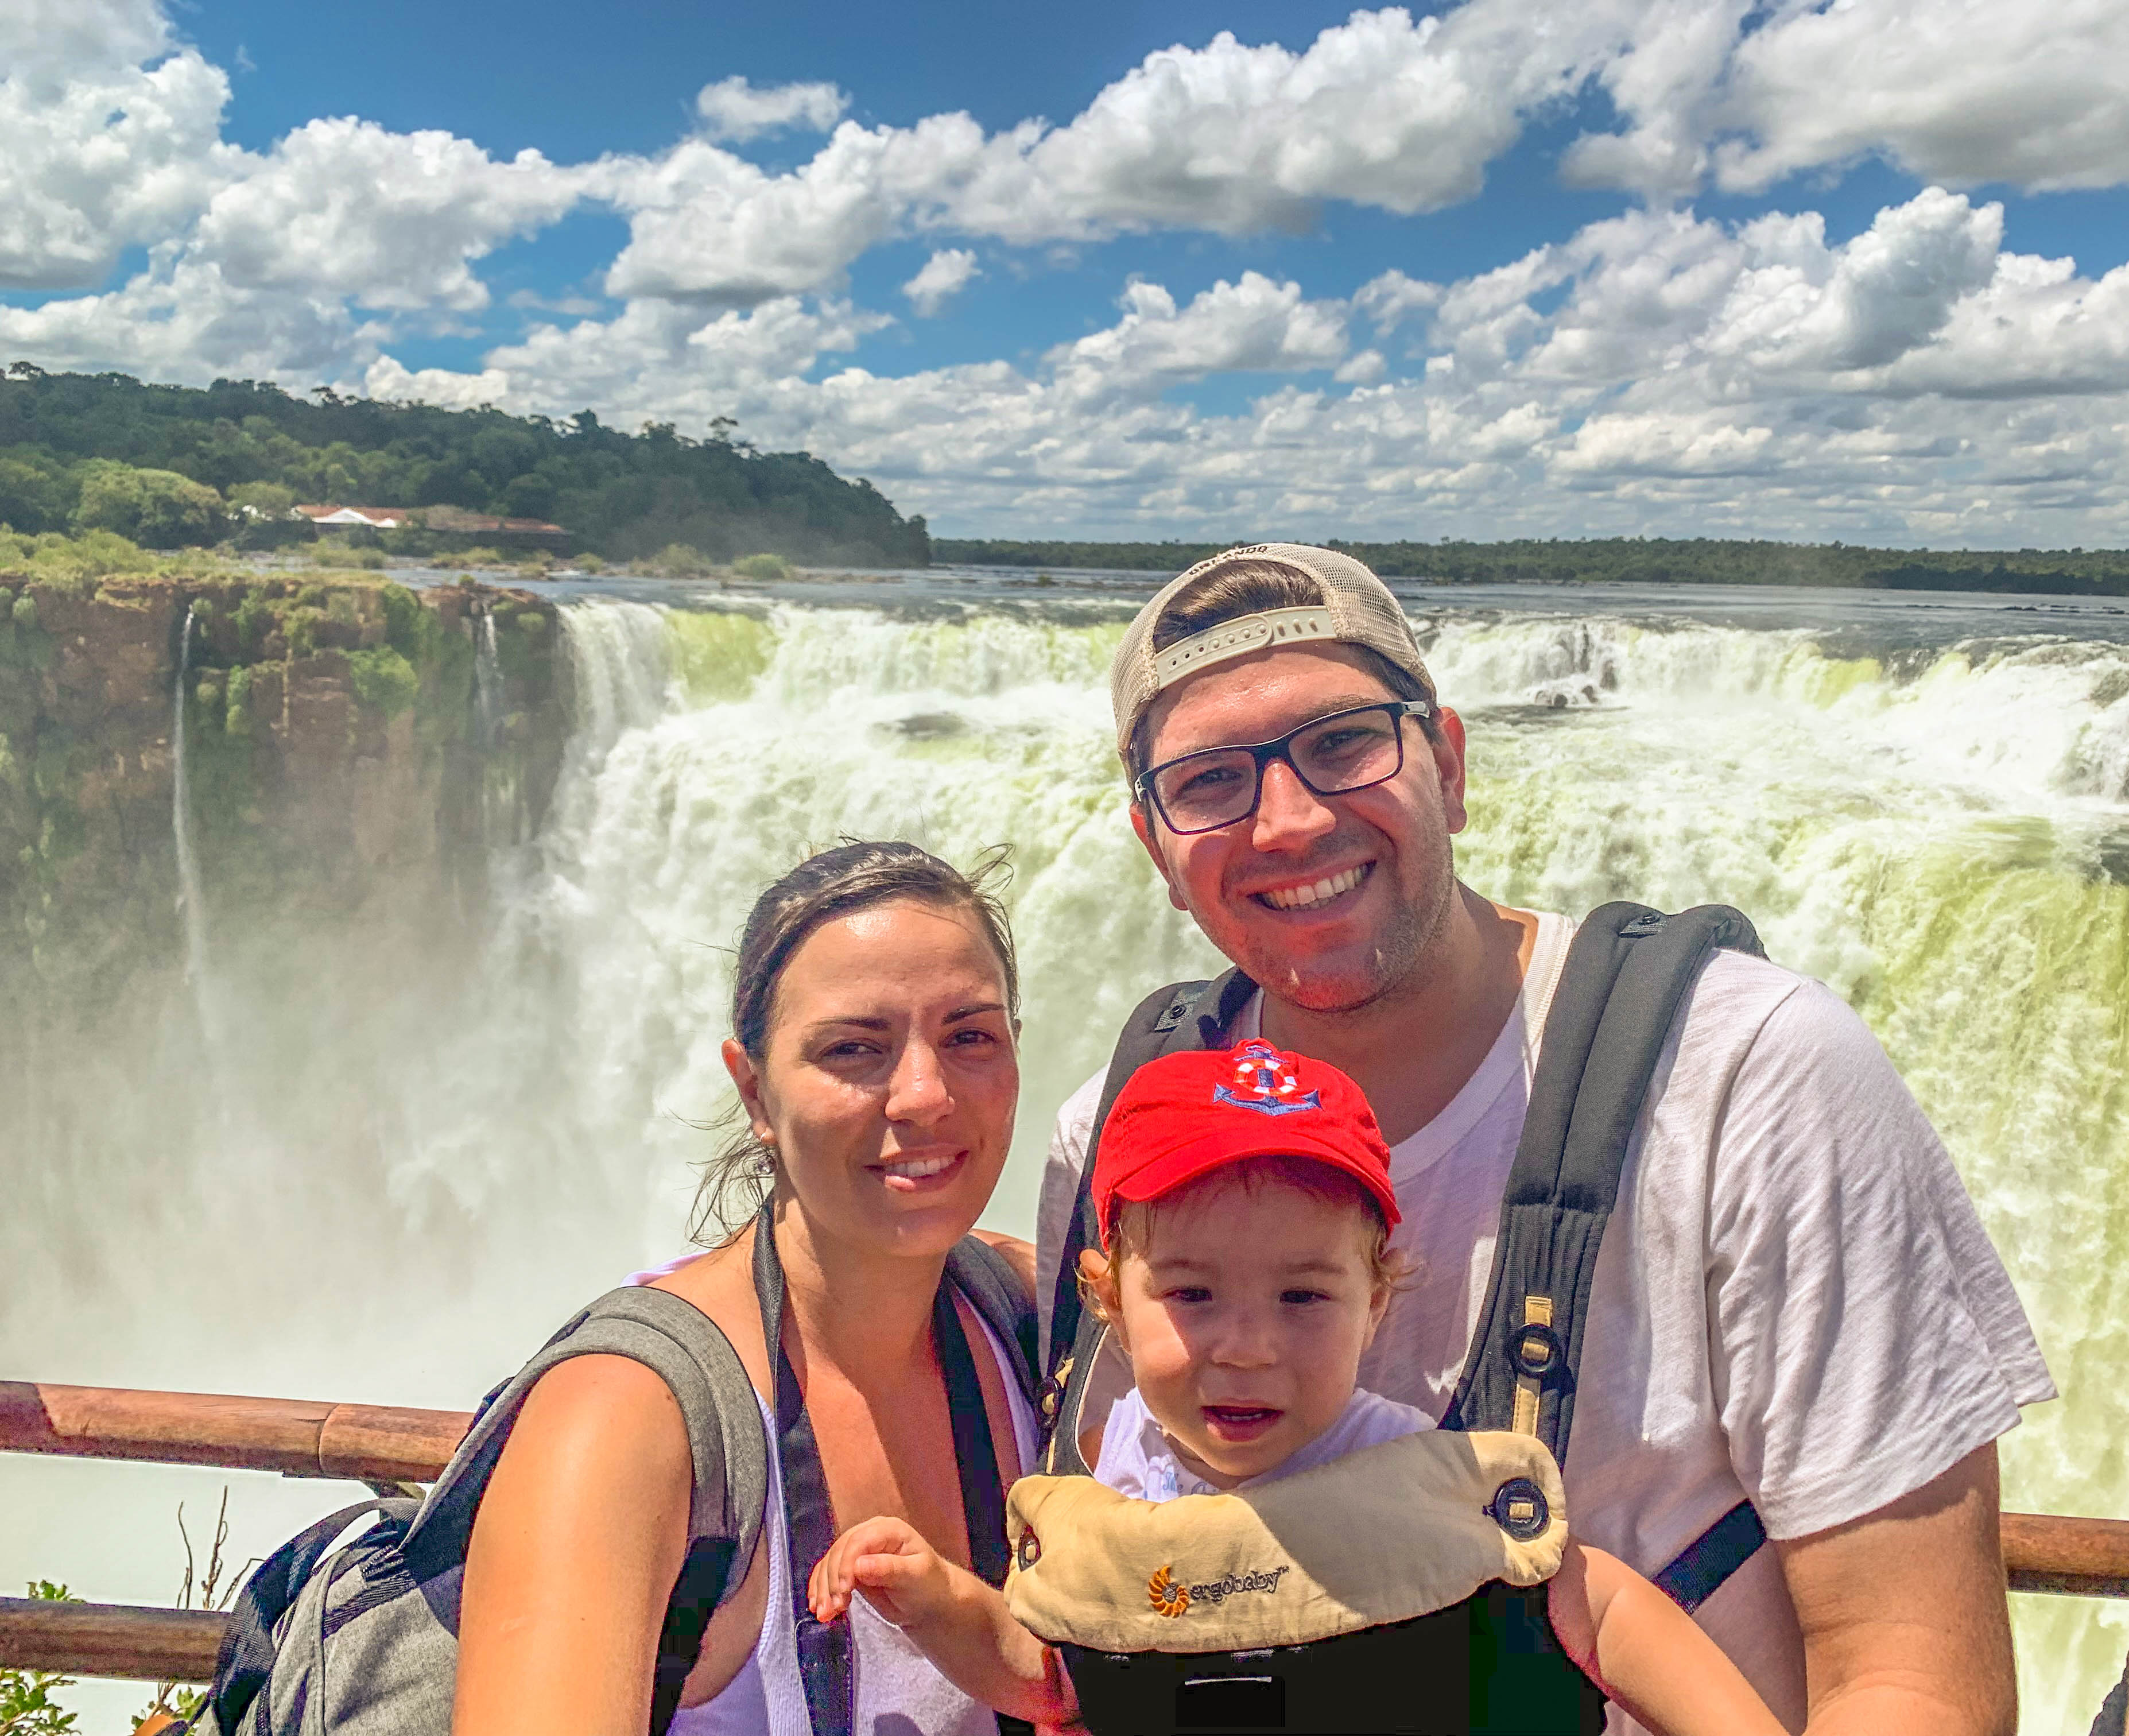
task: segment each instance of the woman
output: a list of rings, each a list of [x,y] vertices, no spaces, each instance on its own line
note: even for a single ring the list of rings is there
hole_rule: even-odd
[[[793,1596],[836,1529],[870,1514],[899,1516],[961,1566],[1002,1555],[1002,1491],[1032,1458],[1035,1428],[1009,1346],[958,1300],[934,1315],[946,1257],[986,1204],[1008,1152],[1017,1088],[1016,968],[1003,910],[984,885],[911,845],[851,844],[812,858],[763,894],[745,926],[736,971],[732,1036],[722,1048],[746,1123],[703,1184],[712,1210],[756,1176],[768,1194],[764,1212],[721,1244],[650,1281],[695,1305],[731,1343],[755,1388],[772,1451],[765,1527],[739,1591],[713,1615],[670,1728],[674,1736],[793,1736],[846,1728],[859,1736],[977,1736],[996,1725],[869,1609],[853,1615],[841,1676],[820,1673],[822,1637],[797,1628]],[[482,1502],[465,1569],[454,1731],[464,1736],[642,1736],[650,1714],[653,1655],[688,1539],[693,1463],[678,1405],[656,1374],[625,1357],[587,1355],[560,1365],[535,1385]],[[769,1235],[783,1305],[765,1309],[756,1285],[757,1239]],[[968,1394],[958,1454],[949,1379]],[[989,1439],[972,1430],[971,1366]],[[779,1430],[779,1352],[789,1366]]]

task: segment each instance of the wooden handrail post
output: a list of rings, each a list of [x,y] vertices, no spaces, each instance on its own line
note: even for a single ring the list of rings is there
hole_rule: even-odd
[[[391,1482],[434,1481],[472,1422],[472,1413],[0,1381],[0,1450],[274,1471],[290,1475]]]
[[[0,1667],[60,1672],[65,1675],[155,1681],[204,1682],[212,1680],[221,1639],[232,1619],[221,1613],[0,1597]]]

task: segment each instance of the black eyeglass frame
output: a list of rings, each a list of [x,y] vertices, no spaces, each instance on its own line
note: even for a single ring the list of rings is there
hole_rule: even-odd
[[[1261,799],[1263,776],[1267,765],[1274,761],[1284,763],[1308,792],[1320,799],[1352,794],[1386,782],[1403,771],[1405,759],[1402,721],[1407,718],[1426,718],[1436,714],[1436,708],[1430,700],[1387,700],[1343,708],[1311,719],[1278,738],[1255,744],[1229,744],[1196,751],[1148,768],[1133,784],[1134,794],[1156,813],[1172,834],[1192,837],[1232,825],[1255,816]],[[1390,713],[1398,747],[1397,763],[1387,772],[1366,782],[1329,790],[1319,788],[1293,759],[1290,746],[1301,736],[1335,720],[1374,712]],[[1184,827],[1174,823],[1153,785],[1160,773],[1193,760],[1235,752],[1248,752],[1253,758],[1255,785],[1248,806],[1232,818],[1203,826]]]

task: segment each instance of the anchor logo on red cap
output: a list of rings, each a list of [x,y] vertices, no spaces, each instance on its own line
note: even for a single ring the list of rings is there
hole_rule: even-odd
[[[1236,1052],[1234,1074],[1237,1086],[1253,1093],[1246,1096],[1225,1085],[1216,1086],[1212,1100],[1272,1116],[1284,1115],[1322,1107],[1318,1091],[1299,1092],[1299,1080],[1278,1051],[1260,1040],[1242,1044]]]

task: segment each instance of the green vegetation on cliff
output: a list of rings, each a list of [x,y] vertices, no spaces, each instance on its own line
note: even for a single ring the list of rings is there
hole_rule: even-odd
[[[930,549],[923,518],[903,518],[867,480],[846,480],[807,452],[760,453],[719,421],[699,440],[656,422],[632,435],[605,427],[589,409],[564,420],[339,397],[321,389],[309,403],[267,383],[220,380],[205,389],[145,384],[124,374],[51,374],[18,362],[0,380],[0,523],[21,533],[107,529],[154,547],[212,542],[245,520],[239,507],[274,516],[296,501],[383,506],[443,506],[559,522],[583,545],[611,559],[634,559],[679,543],[721,561],[764,549],[800,561],[924,565]]]
[[[1448,583],[1546,583],[1609,582],[1644,584],[1714,584],[1974,590],[2055,594],[2129,595],[2129,550],[1918,551],[1720,539],[1619,538],[1578,541],[1331,542],[1367,563],[1381,575]],[[1178,572],[1234,543],[1031,541],[934,539],[933,559],[941,563],[974,565]]]

